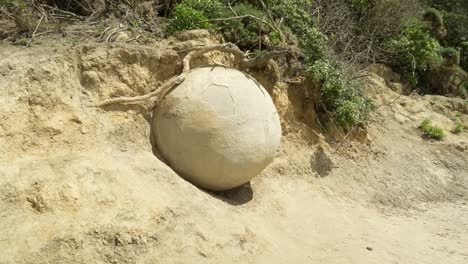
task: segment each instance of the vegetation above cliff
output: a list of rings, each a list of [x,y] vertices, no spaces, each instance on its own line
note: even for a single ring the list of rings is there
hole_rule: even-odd
[[[411,0],[284,0],[178,0],[174,1],[112,0],[93,1],[83,0],[38,0],[34,1],[12,0],[0,0],[0,29],[2,43],[30,46],[36,35],[54,32],[65,34],[63,28],[67,24],[88,23],[100,26],[103,33],[110,32],[105,41],[111,41],[114,33],[125,30],[139,32],[135,41],[144,43],[185,30],[203,28],[219,33],[225,41],[234,43],[245,52],[256,54],[275,50],[294,49],[301,51],[293,58],[301,63],[287,73],[289,78],[300,76],[305,78],[304,82],[318,88],[320,97],[317,110],[323,123],[333,123],[345,129],[365,123],[373,108],[373,104],[363,92],[361,86],[362,69],[373,63],[387,64],[402,75],[410,89],[420,92],[466,97],[468,56],[468,28],[468,3],[463,0],[440,1],[436,0],[415,1]],[[109,30],[109,21],[113,19],[119,21],[119,28]],[[9,22],[14,24],[14,28],[5,27]]]

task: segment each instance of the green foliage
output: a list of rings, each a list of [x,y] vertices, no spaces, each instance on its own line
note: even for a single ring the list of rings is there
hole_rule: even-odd
[[[14,0],[0,0],[0,7],[14,7],[16,2],[18,1]],[[20,2],[22,2],[21,0]]]
[[[28,44],[29,40],[26,38],[21,38],[17,39],[14,43],[14,45],[26,46]]]
[[[360,11],[364,11],[370,8],[371,4],[372,4],[371,0],[351,0],[351,6],[356,10]]]
[[[460,43],[460,47],[461,51],[460,56],[460,67],[466,71],[468,71],[468,41],[463,41],[465,42]]]
[[[431,34],[439,40],[443,40],[447,35],[447,30],[445,27],[443,18],[440,12],[436,9],[432,8],[428,8],[423,15],[423,20],[424,20],[430,23],[430,30]]]
[[[447,30],[447,35],[444,39],[442,44],[445,46],[458,47],[462,48],[461,56],[460,61],[460,66],[466,71],[468,71],[468,52],[463,49],[463,43],[468,41],[468,1],[464,0],[426,0],[427,4],[439,10],[443,18],[445,26]]]
[[[462,13],[467,13],[468,11],[468,3],[464,0],[426,0],[426,3],[431,6],[439,10],[445,10],[443,11]]]
[[[450,47],[444,47],[439,50],[439,54],[442,56],[444,64],[448,66],[457,65],[459,64],[460,57],[460,53],[454,48]]]
[[[432,125],[432,123],[431,119],[424,119],[421,123],[419,127],[422,132],[424,137],[440,140],[444,138],[446,136],[442,128],[437,127]]]
[[[456,57],[458,56],[458,52],[455,48],[449,47],[444,47],[439,50],[439,52],[444,58],[447,57]]]
[[[180,3],[187,7],[196,10],[200,12],[205,16],[209,18],[214,18],[219,17],[219,15],[223,7],[222,3],[218,0],[185,0]]]
[[[433,25],[433,27],[440,27],[444,25],[444,21],[442,16],[441,14],[437,9],[433,8],[429,8],[424,12],[423,17],[426,21],[427,21],[431,22]]]
[[[241,49],[251,49],[258,45],[261,40],[261,36],[266,35],[271,35],[274,40],[278,40],[274,31],[264,23],[250,18],[240,19],[230,20],[217,22],[216,25],[218,29],[222,34],[227,42],[236,43]],[[266,20],[265,14],[256,7],[249,4],[241,3],[232,7],[232,11],[227,9],[220,13],[220,18],[227,18],[235,16],[234,11],[237,16],[250,15]]]
[[[300,47],[303,49],[307,64],[313,64],[320,60],[327,58],[327,52],[326,37],[314,27],[312,27],[300,38],[299,43]]]
[[[364,122],[368,119],[373,106],[371,100],[363,94],[359,87],[358,83],[352,81],[342,72],[340,68],[329,55],[327,47],[327,38],[316,28],[308,10],[312,1],[308,0],[301,0],[297,1],[289,0],[283,1],[270,1],[269,3],[274,16],[283,18],[286,25],[291,29],[293,33],[300,37],[299,41],[299,45],[304,53],[307,70],[307,76],[320,84],[320,92],[322,104],[326,111],[331,114],[336,121],[338,125],[344,128],[348,128]]]
[[[312,18],[308,10],[312,3],[312,0],[271,0],[266,3],[273,16],[279,18],[283,18],[285,23],[291,30],[295,34],[301,38],[303,34],[307,34],[310,29],[314,28]]]
[[[452,133],[457,134],[459,134],[463,132],[465,127],[464,126],[462,122],[461,122],[459,118],[456,118],[454,122],[454,126],[452,130]]]
[[[448,32],[446,40],[448,45],[454,46],[459,44],[464,41],[468,41],[468,14],[460,14],[443,11],[442,13],[446,27]]]
[[[419,82],[419,76],[425,72],[431,64],[437,64],[441,63],[442,59],[437,52],[440,48],[440,45],[437,40],[430,36],[427,26],[416,19],[411,19],[405,26],[400,37],[389,41],[389,47],[397,54],[392,62],[393,66],[397,66],[403,70],[405,77],[411,80],[411,85],[414,86]]]
[[[171,15],[171,20],[168,32],[173,33],[180,31],[198,28],[209,29],[215,29],[222,34],[226,41],[237,44],[241,49],[248,50],[255,48],[260,43],[264,44],[263,47],[270,45],[274,46],[279,43],[279,34],[267,25],[259,21],[248,17],[241,19],[229,19],[209,22],[208,20],[214,18],[231,18],[235,16],[251,15],[267,21],[267,18],[263,11],[250,4],[240,3],[229,8],[224,8],[222,3],[217,0],[185,0],[176,5]],[[268,40],[265,40],[264,36],[269,36]]]
[[[464,81],[459,87],[459,91],[458,91],[461,96],[462,94],[462,98],[468,98],[468,81]]]
[[[362,93],[359,87],[358,83],[352,81],[347,78],[340,72],[338,67],[325,58],[317,61],[310,66],[308,70],[310,76],[321,83],[320,90],[321,100],[327,111],[331,112],[331,113],[339,126],[346,128],[365,122],[368,118],[373,107],[371,100]]]
[[[195,2],[194,0],[190,0],[188,1],[184,1],[176,5],[173,10],[171,14],[172,19],[168,29],[169,33],[174,33],[180,31],[200,28],[207,29],[211,29],[212,25],[207,21],[208,17],[206,16],[200,11],[192,8],[188,3]]]

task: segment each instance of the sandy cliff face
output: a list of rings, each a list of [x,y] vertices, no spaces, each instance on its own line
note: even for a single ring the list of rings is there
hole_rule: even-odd
[[[0,59],[0,263],[455,263],[466,263],[468,238],[468,135],[450,135],[440,143],[422,139],[417,128],[423,118],[429,117],[448,131],[454,123],[449,117],[460,113],[466,127],[468,111],[466,101],[433,96],[401,96],[391,91],[377,74],[369,78],[369,90],[379,106],[368,127],[368,134],[359,140],[337,142],[313,132],[303,121],[314,115],[308,102],[298,99],[303,92],[284,85],[270,87],[265,79],[263,84],[271,93],[280,114],[284,133],[281,148],[272,164],[249,184],[237,189],[216,194],[203,191],[183,180],[153,154],[151,142],[151,104],[89,108],[90,103],[111,97],[146,93],[181,70],[179,50],[215,41],[204,36],[197,39],[160,43],[152,47],[109,47],[93,44],[76,47],[54,48],[41,47],[29,49],[1,48]],[[196,64],[202,65],[211,62],[229,64],[229,58],[210,53]]]

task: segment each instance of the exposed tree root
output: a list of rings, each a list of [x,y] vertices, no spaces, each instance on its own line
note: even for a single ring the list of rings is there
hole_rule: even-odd
[[[241,70],[263,66],[267,64],[270,59],[287,53],[287,51],[275,51],[263,54],[251,59],[248,59],[246,54],[239,49],[235,44],[229,43],[224,44],[218,44],[195,48],[186,55],[183,60],[183,70],[180,74],[171,78],[155,90],[144,95],[131,97],[121,97],[105,100],[92,105],[94,107],[100,107],[113,104],[129,104],[142,102],[157,96],[156,103],[158,103],[170,92],[172,88],[184,81],[190,70],[190,61],[194,58],[199,57],[208,52],[214,51],[218,51],[234,55],[235,61],[238,66]]]

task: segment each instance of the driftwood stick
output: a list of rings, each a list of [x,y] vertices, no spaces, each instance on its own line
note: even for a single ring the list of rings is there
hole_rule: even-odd
[[[38,29],[41,23],[45,16],[46,15],[42,15],[40,19],[39,19],[33,32],[30,39],[29,40],[27,44],[27,47],[29,47],[32,41],[35,36]]]
[[[119,28],[121,29],[117,29],[113,31],[111,31],[106,39],[106,43],[108,43],[111,39],[113,35],[123,31],[125,31],[128,29],[124,28]]]

